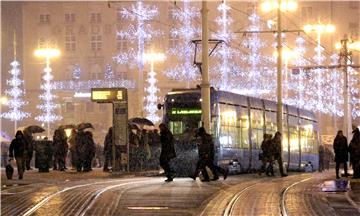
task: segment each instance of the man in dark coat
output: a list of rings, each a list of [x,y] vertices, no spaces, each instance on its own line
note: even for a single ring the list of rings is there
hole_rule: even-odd
[[[15,159],[17,164],[17,168],[19,179],[23,179],[23,175],[25,168],[25,163],[26,163],[25,159],[25,155],[26,141],[25,141],[23,133],[21,131],[17,131],[15,137],[12,141],[9,148],[9,157],[12,158],[15,156]]]
[[[272,153],[274,157],[275,160],[277,160],[279,167],[279,169],[281,177],[286,177],[287,175],[286,173],[285,175],[283,168],[282,151],[282,143],[281,136],[282,136],[280,132],[276,132],[274,137],[272,140]]]
[[[175,177],[175,173],[173,170],[170,166],[170,160],[176,157],[176,155],[174,145],[174,140],[173,135],[166,125],[162,123],[162,124],[159,125],[160,131],[161,150],[160,159],[160,165],[164,170],[167,179],[164,181],[169,182],[173,181],[174,175]]]
[[[259,174],[261,175],[262,172],[265,172],[267,176],[274,175],[273,168],[273,156],[271,150],[271,145],[272,135],[270,134],[264,134],[264,139],[262,142],[261,147],[262,151],[262,155],[260,159],[262,162],[262,166]],[[269,165],[267,168],[267,163],[269,163]]]
[[[325,159],[325,149],[324,145],[319,145],[319,172],[321,172],[325,170],[325,163],[324,165]]]
[[[201,171],[203,175],[204,179],[203,181],[209,181],[210,179],[208,175],[206,170],[206,166],[210,169],[214,177],[213,180],[219,180],[218,173],[220,173],[224,176],[224,181],[227,177],[227,171],[224,169],[214,164],[215,154],[215,148],[214,143],[210,134],[206,133],[206,132],[205,128],[201,127],[200,127],[196,135],[201,137],[201,143],[198,147],[198,151],[199,157],[196,170],[193,176],[190,177],[196,180],[196,178],[200,172]]]
[[[96,150],[96,145],[93,139],[93,135],[90,131],[86,131],[84,134],[84,136],[83,143],[84,141],[81,157],[82,157],[83,165],[83,171],[86,172],[92,171],[92,166],[91,168],[92,161],[95,156]]]
[[[65,171],[65,162],[66,164],[65,158],[67,154],[68,150],[67,137],[65,131],[60,129],[56,129],[54,133],[53,139],[54,159],[54,169],[58,169],[61,171]]]
[[[353,136],[349,146],[350,160],[351,161],[354,172],[353,178],[360,178],[360,133],[359,128],[356,128],[353,132]]]
[[[110,127],[107,134],[106,135],[104,142],[104,148],[103,152],[104,158],[104,164],[103,171],[108,173],[109,169],[108,167],[110,163],[111,165],[112,157],[112,127]]]
[[[23,133],[23,136],[25,143],[24,155],[25,165],[26,170],[31,170],[31,166],[30,166],[33,155],[34,149],[34,140],[31,132],[25,129]]]
[[[338,131],[337,135],[334,140],[333,147],[335,153],[336,171],[336,178],[338,179],[340,178],[339,173],[340,164],[344,164],[344,168],[345,176],[348,176],[347,169],[348,153],[348,149],[347,138],[344,136],[342,130]]]

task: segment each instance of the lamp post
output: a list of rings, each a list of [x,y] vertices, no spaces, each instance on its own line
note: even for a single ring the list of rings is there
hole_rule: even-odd
[[[39,97],[44,100],[44,104],[37,106],[42,110],[44,110],[44,114],[36,117],[37,121],[45,122],[47,125],[47,133],[48,139],[50,136],[50,122],[61,119],[61,117],[55,115],[51,112],[56,108],[57,105],[52,102],[54,95],[52,95],[51,90],[52,89],[51,84],[51,79],[52,81],[53,77],[51,74],[52,70],[50,66],[50,60],[53,58],[60,56],[60,50],[53,48],[47,47],[43,49],[37,49],[34,53],[36,57],[45,58],[46,63],[46,67],[44,69],[45,74],[43,78],[45,82],[41,87],[44,91],[44,94]]]
[[[266,12],[272,11],[273,10],[277,10],[277,53],[282,53],[282,40],[281,36],[282,32],[282,26],[281,19],[282,11],[295,11],[297,8],[297,2],[291,0],[287,1],[278,0],[274,1],[266,0],[268,1],[263,2],[261,6],[262,10]],[[282,126],[283,117],[282,87],[282,55],[277,55],[277,130],[278,132],[282,133],[283,124]]]
[[[353,50],[360,51],[360,41],[356,41],[354,42],[345,37],[345,39],[342,39],[341,42],[336,44],[336,48],[340,50],[340,65],[344,65],[344,83],[343,87],[344,105],[344,126],[343,126],[345,133],[345,135],[349,138],[351,134],[352,120],[352,116],[350,112],[349,105],[349,92],[348,75],[348,71],[349,63],[351,63],[352,58],[352,54],[351,50]]]
[[[147,80],[149,84],[149,87],[144,90],[148,93],[148,96],[146,97],[147,101],[145,108],[145,109],[148,113],[147,118],[153,122],[154,123],[158,122],[160,120],[159,116],[156,115],[157,107],[156,103],[158,98],[156,94],[159,90],[155,85],[157,81],[155,77],[156,77],[156,73],[154,70],[154,62],[164,61],[165,57],[163,53],[148,53],[144,55],[145,61],[150,61],[151,69],[149,73],[149,76]]]
[[[203,126],[207,132],[208,133],[210,133],[210,85],[209,78],[208,61],[209,57],[208,52],[208,39],[209,41],[208,32],[208,11],[207,4],[206,0],[202,0],[202,7],[201,11],[202,17],[202,75],[201,92],[201,96],[202,118]]]

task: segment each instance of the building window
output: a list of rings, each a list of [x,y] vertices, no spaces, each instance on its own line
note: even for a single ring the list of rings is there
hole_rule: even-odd
[[[65,50],[68,51],[75,51],[76,49],[76,38],[72,28],[68,27],[70,28],[66,28],[65,43]]]
[[[312,15],[312,7],[302,7],[301,11],[302,15],[302,21],[304,22],[311,21],[308,19],[311,19]]]
[[[102,112],[106,112],[107,110],[107,104],[99,104],[99,111]]]
[[[90,22],[93,23],[101,23],[101,14],[99,13],[91,13],[90,18]]]
[[[102,79],[104,78],[104,74],[99,65],[100,64],[96,64],[92,65],[92,66],[90,70],[90,79],[95,80]]]
[[[86,105],[86,112],[94,112],[94,103],[92,102],[87,102]]]
[[[358,1],[350,1],[349,4],[349,9],[358,9],[359,8],[359,4],[360,4]]]
[[[74,23],[75,21],[75,14],[73,13],[66,13],[65,16],[65,22],[68,23]]]
[[[169,38],[169,48],[172,49],[176,48],[176,45],[177,47],[179,41],[179,37],[176,35],[174,35],[170,33]]]
[[[97,34],[93,34],[91,37],[91,49],[95,51],[101,50],[102,48],[102,36]]]
[[[75,108],[74,103],[70,102],[66,102],[66,107],[65,105],[66,109],[66,112],[74,112],[75,110]]]
[[[117,51],[122,52],[127,52],[128,50],[128,42],[124,35],[118,35],[117,38]]]
[[[50,15],[48,14],[40,14],[39,19],[39,23],[42,24],[49,24],[50,22]]]

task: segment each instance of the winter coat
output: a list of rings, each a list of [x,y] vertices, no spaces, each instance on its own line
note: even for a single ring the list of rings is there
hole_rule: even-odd
[[[13,139],[10,145],[9,150],[9,157],[23,157],[24,155],[25,150],[26,146],[26,142],[23,138],[17,139],[19,138],[14,138],[16,139]]]
[[[201,143],[198,147],[198,150],[199,158],[208,159],[213,160],[215,155],[214,143],[210,134],[204,133],[201,137],[202,142]]]
[[[67,154],[68,150],[67,138],[65,132],[59,130],[58,132],[54,134],[53,139],[53,145],[54,155],[57,156],[65,156]]]
[[[357,161],[360,161],[360,135],[359,133],[355,133],[351,141],[349,146],[350,160],[353,163]]]
[[[271,148],[272,146],[271,139],[266,139],[262,141],[261,147],[263,155],[263,156],[265,159],[271,157],[272,155]]]
[[[161,131],[160,137],[161,145],[161,152],[160,157],[162,158],[171,159],[176,157],[176,155],[174,145],[174,139],[173,135],[170,130],[166,129],[167,130]]]
[[[275,159],[275,160],[279,159],[282,155],[281,146],[281,139],[278,139],[274,137],[274,138],[269,141],[269,155]]]
[[[104,155],[111,154],[112,150],[112,134],[110,134],[108,133],[105,138],[104,142],[104,146],[103,153]]]
[[[339,137],[341,136],[336,136],[335,141],[334,139],[333,147],[335,154],[335,161],[338,162],[343,163],[348,161],[348,150],[347,139],[345,136]]]

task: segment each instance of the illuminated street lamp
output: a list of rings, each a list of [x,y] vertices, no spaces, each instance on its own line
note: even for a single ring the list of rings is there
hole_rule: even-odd
[[[148,53],[144,55],[144,60],[150,62],[151,66],[150,72],[149,72],[147,81],[149,85],[145,90],[148,94],[146,97],[146,101],[145,109],[148,113],[147,118],[153,122],[154,123],[159,122],[160,119],[158,115],[156,115],[157,109],[157,104],[158,98],[156,94],[159,90],[156,86],[157,81],[156,77],[156,73],[154,70],[154,62],[157,62],[164,61],[165,57],[163,53]]]
[[[5,96],[1,96],[0,101],[1,105],[6,105],[8,101],[8,98]]]
[[[37,106],[37,109],[38,108],[44,111],[44,113],[36,117],[35,119],[39,121],[47,124],[47,133],[48,139],[50,136],[50,123],[61,119],[61,117],[57,115],[53,114],[53,110],[57,108],[59,106],[52,101],[55,97],[51,92],[52,88],[51,81],[53,79],[53,75],[51,74],[52,70],[50,67],[50,60],[59,56],[60,56],[60,50],[54,48],[48,47],[47,47],[43,49],[38,49],[34,51],[35,56],[41,58],[45,58],[46,63],[46,67],[44,69],[45,75],[42,77],[45,82],[42,86],[41,84],[41,88],[45,92],[39,96],[44,102],[43,104]]]
[[[281,19],[282,11],[295,11],[297,8],[297,2],[296,2],[292,0],[287,1],[285,0],[279,0],[273,1],[267,0],[261,4],[261,7],[264,12],[268,12],[272,10],[277,10],[277,53],[282,53],[282,40],[281,36],[282,32],[282,28]],[[283,114],[282,89],[282,55],[277,55],[277,118],[277,132],[278,130],[281,134],[282,132],[282,123],[283,119],[282,118]]]

